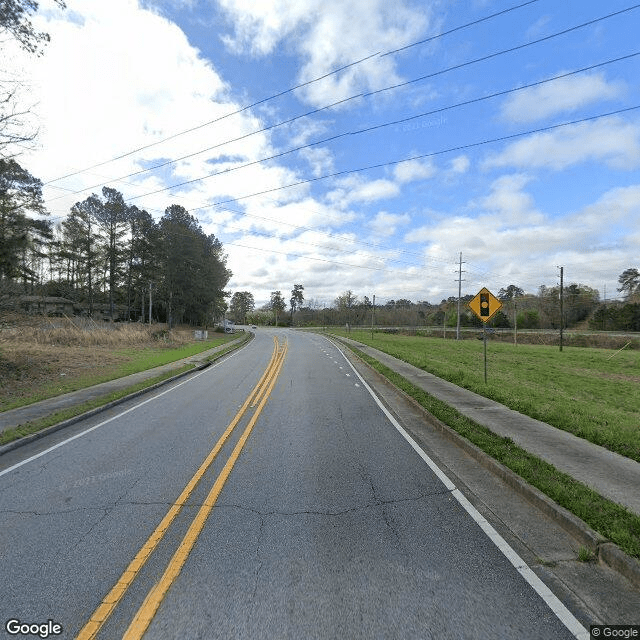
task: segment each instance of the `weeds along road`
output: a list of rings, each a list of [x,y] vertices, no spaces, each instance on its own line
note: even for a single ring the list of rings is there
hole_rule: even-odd
[[[544,600],[520,573],[459,502],[456,488],[444,483],[391,422],[338,349],[320,335],[261,329],[251,344],[215,366],[35,444],[18,449],[0,459],[0,556],[2,637],[18,637],[6,631],[6,620],[62,626],[61,638],[203,638],[571,638],[582,633],[574,618],[558,602]]]

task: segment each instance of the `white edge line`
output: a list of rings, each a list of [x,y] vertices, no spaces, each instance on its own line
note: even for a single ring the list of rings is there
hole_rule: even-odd
[[[210,371],[239,353],[238,349],[234,353],[205,369],[189,377],[185,380],[176,384],[168,389],[157,394],[103,421],[98,424],[93,426],[34,455],[1,471],[0,476],[1,477],[17,469],[22,466],[39,458],[71,442],[86,435],[99,428],[119,418],[172,391],[202,375]]]
[[[506,541],[486,520],[442,471],[436,464],[420,447],[396,420],[338,346],[333,343],[388,419],[398,431],[407,441],[473,519],[527,582],[540,596],[557,617],[578,640],[589,640],[590,632],[583,626]]]

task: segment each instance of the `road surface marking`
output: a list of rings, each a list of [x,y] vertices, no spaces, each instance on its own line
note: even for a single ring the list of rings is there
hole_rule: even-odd
[[[268,384],[267,380],[273,369],[273,364],[278,360],[278,349],[277,342],[274,337],[274,349],[270,360],[263,374],[227,428],[164,517],[136,555],[114,586],[106,596],[76,637],[76,640],[89,640],[95,637],[107,619],[112,613],[145,563],[164,536],[169,527],[184,505],[197,485],[220,451],[222,447],[246,411],[254,397]]]
[[[253,415],[221,472],[197,514],[159,581],[151,590],[138,610],[124,635],[122,640],[139,640],[143,636],[156,613],[170,587],[178,576],[197,540],[248,438],[274,387],[286,356],[287,348],[285,344],[268,379],[268,387],[264,393],[258,407]]]
[[[198,373],[191,376],[186,380],[180,382],[166,390],[159,393],[113,416],[88,429],[56,444],[28,458],[5,469],[0,472],[0,477],[65,445],[94,431],[103,426],[171,392],[185,384],[209,372],[238,354],[239,350],[222,360]]]
[[[349,360],[341,349],[336,346],[346,361],[388,419],[456,499],[525,580],[538,594],[557,617],[578,640],[589,640],[591,634],[584,627],[529,567],[526,563],[496,530],[486,520],[425,452],[420,447],[396,420]]]

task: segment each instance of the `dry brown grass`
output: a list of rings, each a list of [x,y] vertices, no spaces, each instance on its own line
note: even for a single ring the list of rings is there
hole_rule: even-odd
[[[165,325],[149,325],[119,323],[109,324],[99,324],[87,319],[77,318],[47,318],[13,314],[0,317],[0,410],[5,409],[15,401],[53,386],[63,393],[74,380],[89,378],[115,371],[130,358],[126,351],[178,347],[193,341],[192,331],[185,329],[168,332]]]
[[[169,333],[164,325],[145,325],[134,323],[105,323],[99,324],[89,319],[77,318],[33,318],[27,317],[22,319],[13,317],[12,321],[5,321],[0,329],[0,348],[10,344],[65,346],[92,346],[109,347],[114,349],[150,345],[158,346],[158,342],[178,346],[190,341],[190,332],[175,330]]]

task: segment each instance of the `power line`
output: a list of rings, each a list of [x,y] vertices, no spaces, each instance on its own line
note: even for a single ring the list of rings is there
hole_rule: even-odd
[[[389,55],[432,41],[468,27],[472,26],[534,3],[540,0],[529,0],[529,1],[454,28],[426,39],[415,42],[398,49],[385,52],[386,53],[377,52],[351,62],[308,81],[301,83],[245,106],[212,120],[190,128],[149,144],[137,148],[104,161],[99,162],[84,169],[75,171],[43,183],[47,185],[124,158],[144,150],[181,136],[211,125],[277,98],[281,97],[306,86],[308,86],[373,58]]]
[[[477,25],[488,20],[515,10],[534,3],[538,0],[532,0],[522,4],[514,6],[504,10],[479,19],[469,23],[451,29],[434,36],[418,41],[380,55],[380,57],[398,53],[419,45],[431,42],[439,38],[453,33],[468,27]]]
[[[253,166],[322,144],[335,141],[341,138],[362,134],[444,112],[452,109],[477,103],[516,92],[521,91],[622,61],[638,56],[640,52],[635,52],[620,57],[597,63],[535,82],[496,92],[439,108],[356,130],[341,133],[289,149],[270,156],[232,167],[173,185],[152,193],[156,193],[201,181],[213,177],[222,175]],[[220,143],[211,147],[134,172],[122,176],[49,199],[47,202],[90,191],[98,187],[116,182],[123,181],[128,178],[155,170],[219,147],[228,144],[235,142],[256,134],[292,121],[301,116],[292,119],[228,141]]]
[[[328,179],[400,164],[463,150],[543,132],[549,131],[568,126],[632,111],[638,109],[640,105],[619,109],[614,111],[526,131],[457,146],[437,151],[417,155],[404,159],[388,161],[358,168],[339,171],[294,182],[258,192],[212,203],[208,206],[213,207],[287,189]],[[125,199],[127,202],[173,189],[202,179],[186,182]]]
[[[424,80],[448,72],[459,69],[509,53],[523,49],[552,39],[583,28],[636,9],[640,7],[640,3],[633,6],[602,16],[535,40],[474,59],[436,72],[378,90],[362,94],[362,97],[367,97],[388,91]]]

